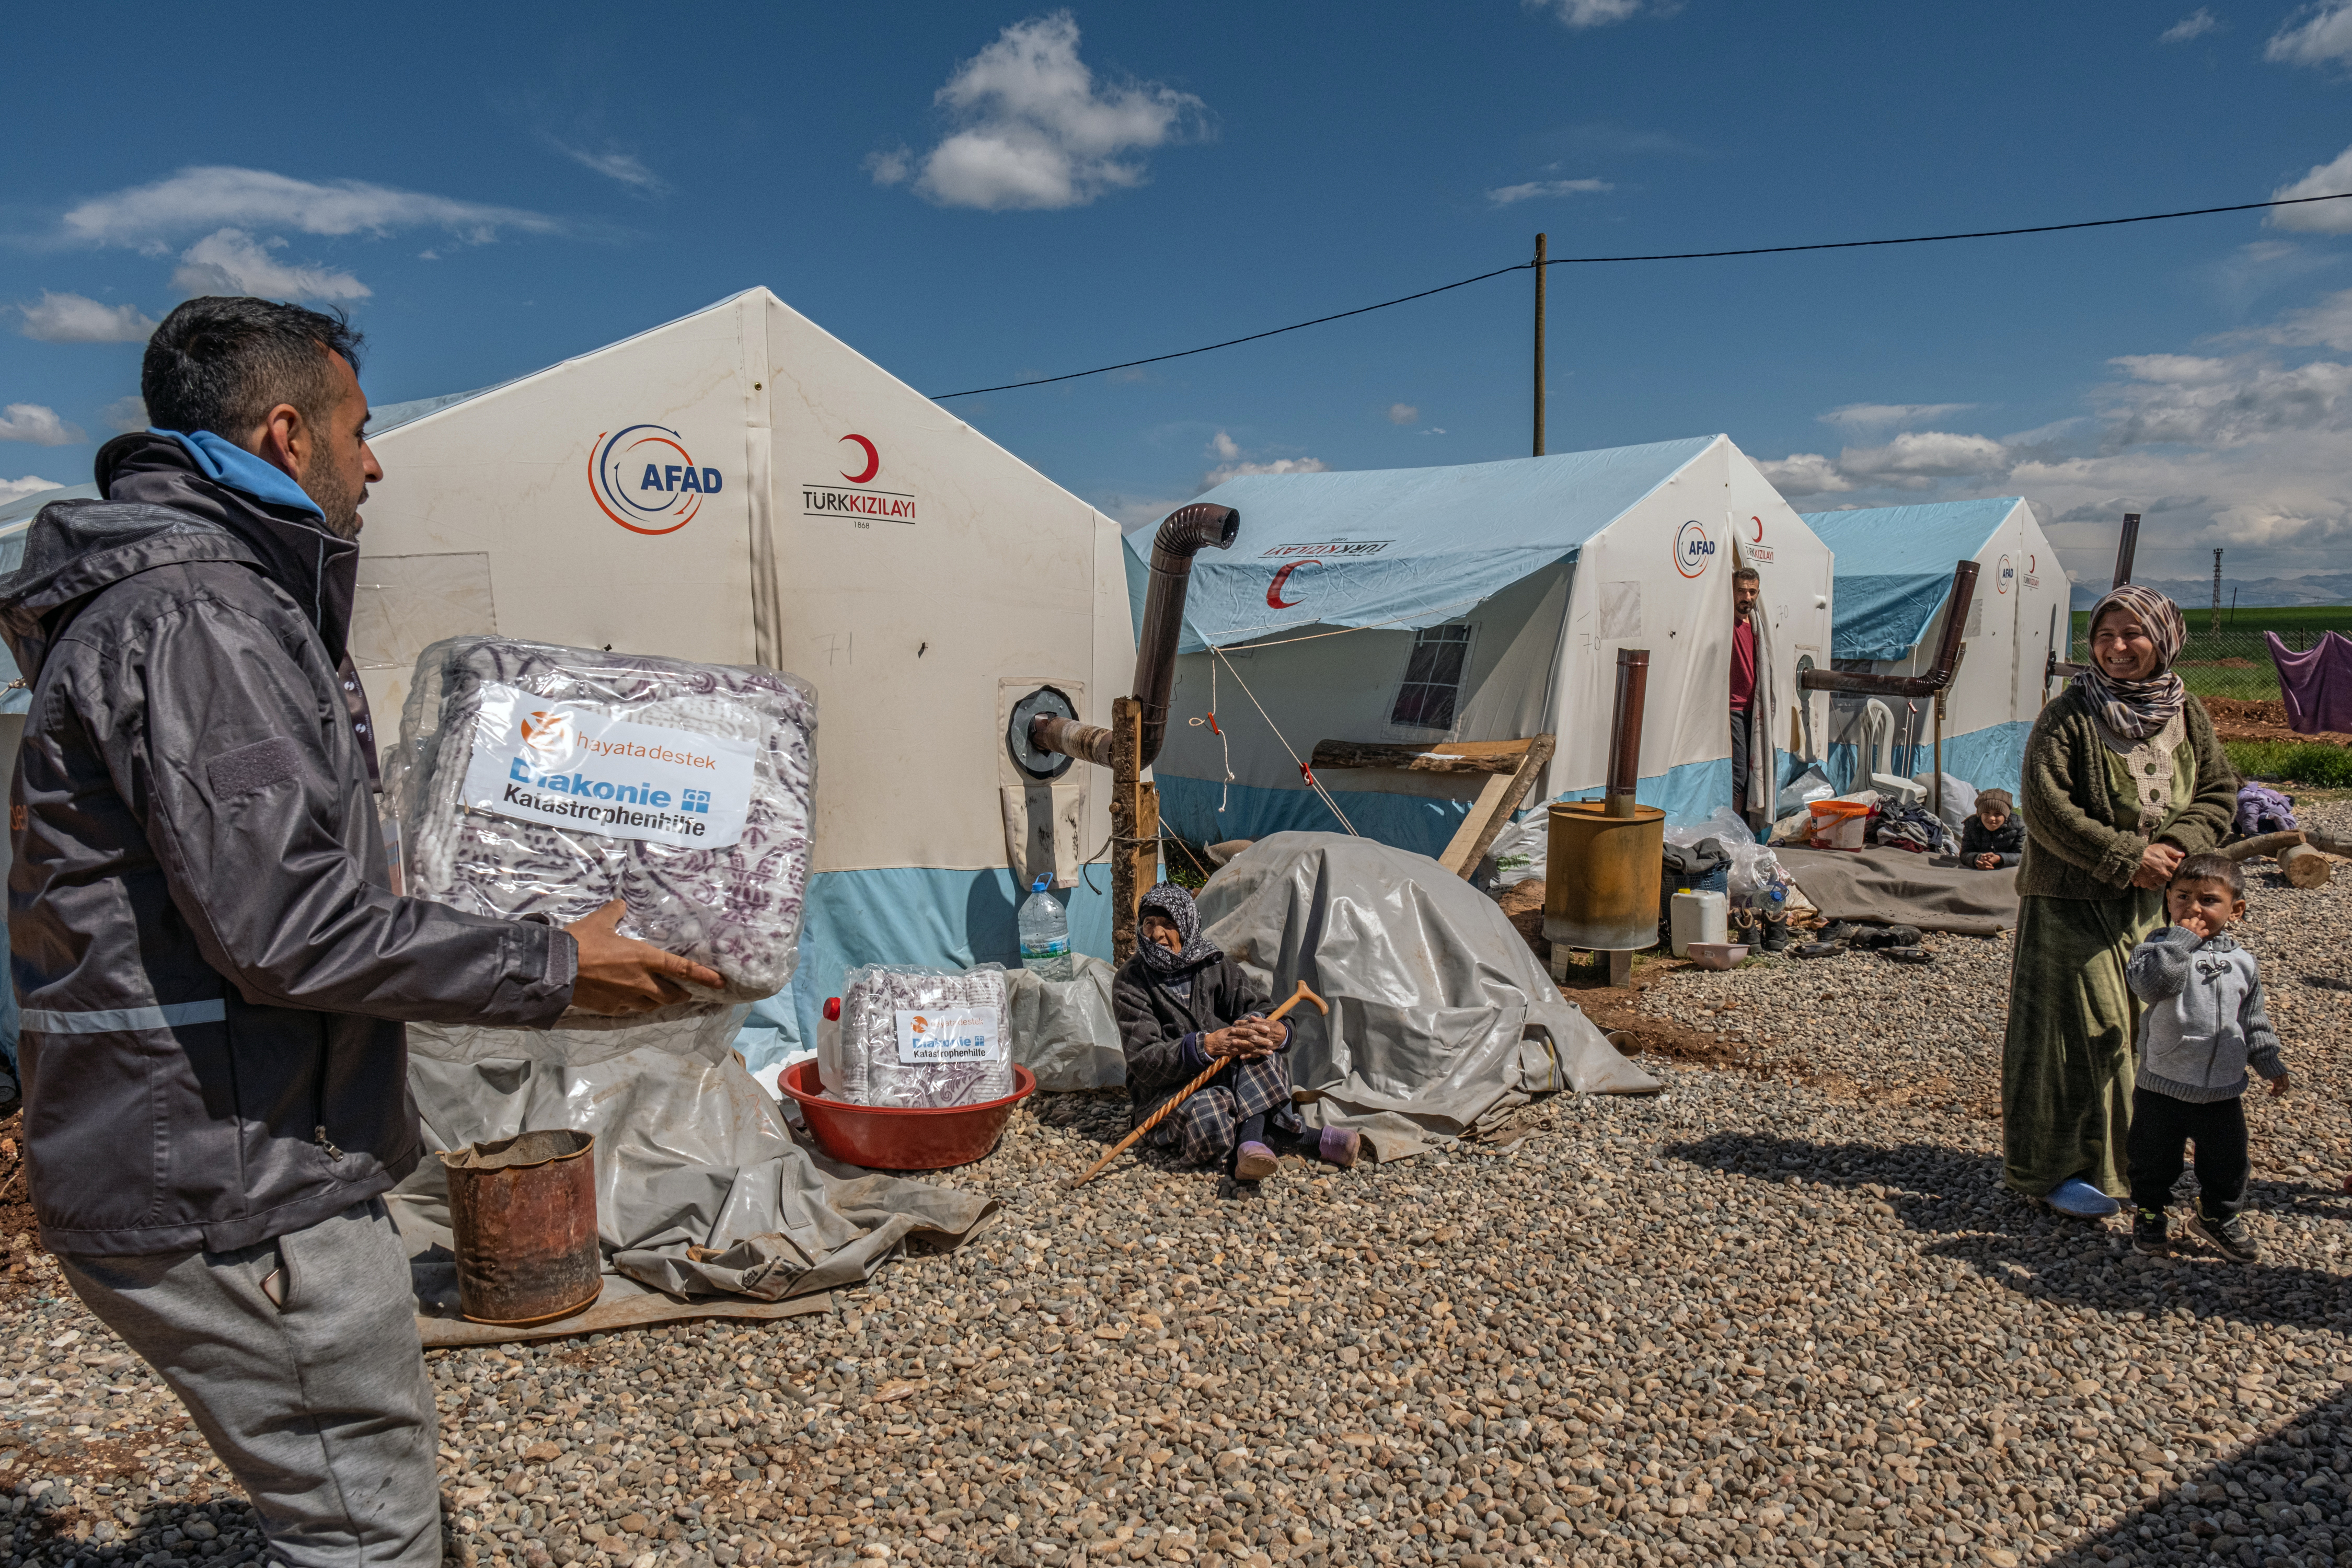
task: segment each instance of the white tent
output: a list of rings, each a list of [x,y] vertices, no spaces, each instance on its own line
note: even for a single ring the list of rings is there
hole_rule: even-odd
[[[1069,890],[1075,946],[1108,955],[1108,870],[1076,871],[1108,835],[1107,793],[1083,766],[1042,787],[1015,770],[1004,741],[1012,704],[1045,682],[1061,688],[1090,722],[1108,722],[1109,699],[1125,690],[1133,661],[1116,524],[759,288],[691,315],[499,387],[383,410],[374,446],[387,474],[368,502],[352,646],[381,728],[390,738],[419,650],[441,637],[474,632],[786,669],[814,682],[820,698],[814,859],[798,976],[756,1022],[811,1040],[816,1011],[849,964],[1017,963],[1015,854]]]
[[[1728,686],[1734,565],[1755,564],[1762,580],[1770,663],[1760,674],[1776,750],[1798,749],[1797,660],[1829,661],[1831,554],[1727,437],[1719,437],[1450,468],[1235,478],[1202,497],[1240,510],[1239,540],[1230,551],[1195,557],[1167,742],[1155,768],[1165,826],[1200,843],[1342,826],[1299,771],[1318,741],[1427,742],[1559,737],[1543,795],[1569,798],[1602,784],[1618,648],[1647,648],[1651,657],[1638,798],[1688,822],[1730,803]],[[1396,770],[1354,769],[1317,774],[1357,832],[1433,856],[1446,846],[1482,780]],[[1139,609],[1150,530],[1129,536],[1128,574]]]
[[[1835,612],[1830,640],[1838,668],[1896,675],[1918,675],[1932,666],[1948,620],[1953,565],[1972,559],[1981,567],[1964,629],[1966,652],[1945,702],[1943,771],[1973,785],[2017,791],[2026,739],[2042,705],[2042,679],[2056,613],[2058,635],[2064,636],[2070,584],[2027,502],[2012,497],[1810,514],[1803,519],[1835,555]],[[1866,767],[1865,698],[1838,695],[1825,736],[1825,771],[1843,789]],[[1894,724],[1887,773],[1925,777],[1931,765],[1932,716],[1927,699],[1914,704],[1883,698]]]

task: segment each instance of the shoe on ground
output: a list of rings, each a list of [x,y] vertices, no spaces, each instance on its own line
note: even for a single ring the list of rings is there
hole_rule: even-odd
[[[1848,941],[1855,935],[1856,928],[1852,922],[1842,921],[1833,921],[1817,929],[1813,933],[1814,941],[1820,943],[1837,943]]]
[[[1362,1142],[1361,1133],[1356,1130],[1328,1126],[1319,1131],[1317,1152],[1321,1160],[1342,1169],[1352,1169],[1360,1155]]]
[[[1922,939],[1922,932],[1918,928],[1906,924],[1895,924],[1885,928],[1885,943],[1890,946],[1916,946]]]
[[[1797,945],[1790,950],[1795,957],[1807,960],[1832,958],[1841,955],[1846,951],[1844,947],[1835,942],[1814,942]]]
[[[1775,918],[1766,917],[1762,921],[1762,950],[1768,953],[1780,953],[1788,948],[1790,940],[1789,925],[1785,917]]]
[[[2092,1219],[2108,1217],[2119,1212],[2121,1205],[2118,1201],[2078,1176],[2063,1182],[2048,1194],[2047,1203],[2057,1213],[2072,1217]]]
[[[1934,961],[1932,953],[1924,948],[1914,946],[1897,946],[1879,949],[1880,956],[1885,959],[1901,963],[1918,965],[1931,964]]]
[[[2167,1215],[2161,1210],[2140,1209],[2136,1212],[2132,1244],[2137,1252],[2149,1257],[2168,1257],[2171,1251],[2171,1237]]]
[[[2259,1248],[2241,1215],[2230,1215],[2218,1218],[2205,1215],[2200,1207],[2190,1212],[2184,1223],[2184,1232],[2220,1252],[2229,1260],[2242,1264],[2251,1264],[2259,1258]]]
[[[1279,1159],[1269,1146],[1258,1142],[1246,1142],[1242,1144],[1238,1152],[1234,1174],[1238,1181],[1257,1182],[1276,1174],[1279,1168]]]

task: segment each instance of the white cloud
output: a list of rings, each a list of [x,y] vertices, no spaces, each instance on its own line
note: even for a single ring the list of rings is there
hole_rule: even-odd
[[[1576,195],[1606,193],[1613,190],[1613,184],[1608,181],[1590,177],[1531,182],[1489,189],[1485,194],[1491,205],[1503,206],[1531,199],[1559,197]]]
[[[1647,9],[1654,16],[1670,16],[1679,9],[1679,5],[1662,0],[1645,5],[1645,0],[1522,0],[1528,9],[1551,12],[1568,28],[1582,29],[1625,21]]]
[[[412,228],[441,228],[471,242],[488,242],[503,228],[533,233],[556,233],[565,226],[547,215],[349,180],[314,183],[263,171],[228,166],[187,167],[161,181],[90,199],[70,209],[62,219],[65,237],[82,242],[153,247],[186,235],[220,227],[289,229],[315,236],[383,235]]]
[[[2158,42],[2165,44],[2183,43],[2221,29],[2223,26],[2208,8],[2201,7],[2174,25],[2159,36]]]
[[[551,135],[542,137],[549,146],[585,168],[650,195],[667,192],[668,185],[636,155],[615,150],[598,152],[571,144]]]
[[[17,307],[24,318],[20,329],[24,336],[40,341],[58,342],[112,342],[142,341],[153,331],[156,322],[131,304],[108,305],[81,295],[44,290],[37,303]]]
[[[2116,379],[2086,395],[2086,413],[2002,438],[1936,430],[1903,430],[1881,446],[1848,447],[1833,458],[1802,451],[1759,466],[1787,498],[1835,497],[1820,504],[1874,506],[1912,500],[2023,494],[2036,508],[2053,543],[2087,579],[2103,575],[2114,548],[2116,520],[2127,510],[2145,515],[2139,559],[2149,575],[2203,575],[2214,547],[2228,547],[2233,574],[2287,574],[2333,569],[2352,544],[2352,470],[2342,458],[2352,440],[2352,290],[2345,290],[2202,346],[2224,353],[2158,352],[2115,358]]]
[[[2322,233],[2352,233],[2352,198],[2340,201],[2313,201],[2302,205],[2272,209],[2265,219],[2272,226],[2290,230]],[[2273,200],[2282,200],[2332,195],[2352,192],[2352,147],[2329,163],[2315,166],[2304,177],[2272,192]],[[2352,6],[2338,15],[2352,16]]]
[[[2326,347],[2341,352],[2352,352],[2352,289],[2330,296],[2315,305],[2289,311],[2275,323],[2251,335],[2278,345]]]
[[[9,404],[0,414],[0,441],[18,441],[50,447],[77,444],[86,439],[85,434],[79,427],[63,420],[48,406],[33,404]]]
[[[2268,41],[2263,58],[2276,63],[2314,66],[2333,62],[2352,62],[2352,0],[2335,0],[2297,15],[2304,19],[2284,26]]]
[[[269,253],[287,245],[282,238],[257,243],[248,233],[226,227],[200,240],[184,253],[172,282],[184,295],[251,295],[287,300],[350,300],[368,298],[373,292],[352,274],[323,268],[284,264]]]
[[[1205,132],[1205,107],[1198,98],[1158,83],[1134,81],[1103,88],[1078,56],[1079,28],[1066,10],[1007,26],[998,39],[960,68],[935,97],[957,127],[920,160],[913,188],[937,205],[992,210],[1062,208],[1089,204],[1108,191],[1144,184],[1147,169],[1137,154]],[[878,184],[907,181],[919,164],[911,152],[869,154],[865,166]]]
[[[1976,405],[1961,403],[1892,405],[1858,403],[1843,405],[1817,416],[1821,422],[1850,428],[1880,428],[1937,419]]]
[[[5,505],[42,490],[61,488],[58,482],[34,476],[28,476],[18,479],[0,479],[0,505]]]
[[[1387,412],[1387,416],[1391,425],[1409,426],[1418,421],[1419,411],[1416,406],[1400,402],[1391,405]]]
[[[1226,431],[1219,430],[1209,444],[1208,454],[1220,461],[1202,476],[1199,488],[1204,491],[1234,478],[1247,476],[1315,473],[1328,471],[1329,465],[1315,458],[1290,458],[1251,461]]]
[[[1835,461],[1822,454],[1798,453],[1780,460],[1759,460],[1758,466],[1765,477],[1784,498],[1791,500],[1809,496],[1851,491],[1856,488],[1854,481],[1841,473]]]
[[[152,424],[142,398],[137,395],[131,395],[115,400],[100,411],[100,417],[111,430],[119,434],[147,429]]]

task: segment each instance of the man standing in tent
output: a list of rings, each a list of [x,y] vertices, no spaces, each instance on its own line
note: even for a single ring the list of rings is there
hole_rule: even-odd
[[[1732,576],[1735,618],[1730,665],[1729,699],[1734,811],[1747,816],[1750,766],[1749,710],[1753,701],[1758,675],[1758,642],[1754,616],[1760,594],[1760,576],[1753,566],[1740,565]]]
[[[299,1567],[440,1563],[435,1394],[421,1359],[406,1255],[380,1196],[419,1163],[421,1128],[407,1089],[404,1020],[546,1027],[570,1008],[624,1015],[685,999],[681,980],[718,986],[715,972],[614,934],[618,902],[571,927],[482,918],[392,893],[373,791],[374,736],[347,645],[366,486],[383,478],[365,438],[355,333],[339,318],[251,299],[193,299],[171,312],[148,344],[141,385],[154,429],[115,438],[97,454],[98,500],[47,506],[29,528],[22,567],[0,583],[0,626],[32,690],[11,806],[10,942],[22,1018],[25,1131],[40,1234],[79,1298],[162,1374],[252,1500],[273,1555]]]

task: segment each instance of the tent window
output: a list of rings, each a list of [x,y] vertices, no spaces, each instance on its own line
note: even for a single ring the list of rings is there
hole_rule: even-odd
[[[1424,729],[1450,730],[1454,726],[1460,690],[1466,670],[1471,627],[1465,623],[1420,629],[1416,635],[1391,714],[1391,724]]]

